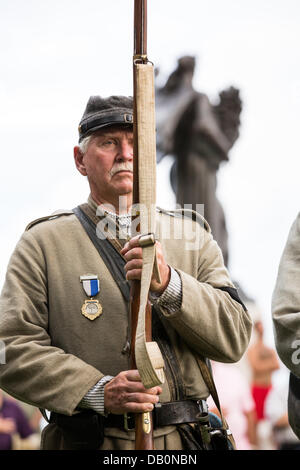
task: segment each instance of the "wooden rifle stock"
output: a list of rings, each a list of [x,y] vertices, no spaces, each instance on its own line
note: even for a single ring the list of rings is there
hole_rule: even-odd
[[[134,142],[133,149],[134,153],[133,174],[133,204],[139,204],[138,175],[138,164],[139,152],[138,145],[137,112],[136,79],[136,63],[147,63],[147,0],[135,0],[134,5],[134,50],[133,65],[134,103],[133,107],[134,119],[133,130]],[[148,413],[137,413],[135,416],[135,450],[154,450],[153,437],[152,412]],[[131,369],[137,369],[135,358],[135,338],[138,319],[140,292],[140,281],[133,281],[131,289],[130,309],[131,313]],[[152,335],[151,312],[151,303],[148,301],[146,312],[146,341],[151,341]]]

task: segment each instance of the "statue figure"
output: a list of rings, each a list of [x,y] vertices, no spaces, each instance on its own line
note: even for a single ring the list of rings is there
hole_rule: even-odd
[[[222,162],[228,161],[228,153],[239,136],[240,114],[242,108],[238,90],[232,87],[219,93],[219,103],[215,105],[211,104],[207,96],[194,90],[192,83],[195,66],[195,57],[186,56],[179,59],[177,69],[171,74],[163,87],[156,89],[157,137],[157,154],[158,162],[166,155],[172,154],[175,158],[170,177],[172,187],[176,195],[176,202],[182,206],[189,204],[196,210],[196,204],[204,204],[204,215],[211,227],[213,235],[222,250],[225,264],[228,265],[228,251],[226,222],[223,209],[216,196],[217,172]]]

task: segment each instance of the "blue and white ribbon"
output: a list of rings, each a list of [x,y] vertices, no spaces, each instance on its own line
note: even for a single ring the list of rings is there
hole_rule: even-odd
[[[83,276],[80,276],[80,281],[82,282],[84,291],[86,292],[87,296],[92,297],[96,296],[99,292],[100,291],[100,287],[99,280],[97,275],[87,275]]]

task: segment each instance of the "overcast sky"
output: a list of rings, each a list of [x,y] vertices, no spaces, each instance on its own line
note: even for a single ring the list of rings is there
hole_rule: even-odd
[[[296,0],[186,0],[149,0],[148,56],[161,71],[161,83],[174,68],[179,57],[185,54],[195,55],[197,59],[194,87],[215,102],[219,91],[231,85],[240,88],[243,104],[241,136],[230,154],[230,163],[224,165],[219,173],[218,194],[225,210],[230,240],[230,270],[232,275],[257,302],[263,314],[268,341],[272,342],[270,303],[280,257],[291,225],[299,210],[299,134],[300,80],[299,24],[300,2]],[[72,150],[77,141],[77,127],[89,95],[132,94],[133,4],[133,0],[43,0],[0,0],[0,41],[1,73],[0,77],[1,203],[0,285],[2,286],[9,257],[28,221],[62,208],[71,208],[86,200],[88,193],[87,183],[74,167]],[[166,159],[158,168],[158,204],[171,209],[175,201],[167,179],[170,160]]]

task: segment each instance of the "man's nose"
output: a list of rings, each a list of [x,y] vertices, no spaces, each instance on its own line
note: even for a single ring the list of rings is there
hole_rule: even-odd
[[[132,160],[133,158],[133,145],[128,140],[124,140],[120,142],[118,155],[117,156],[118,159],[123,160]]]

